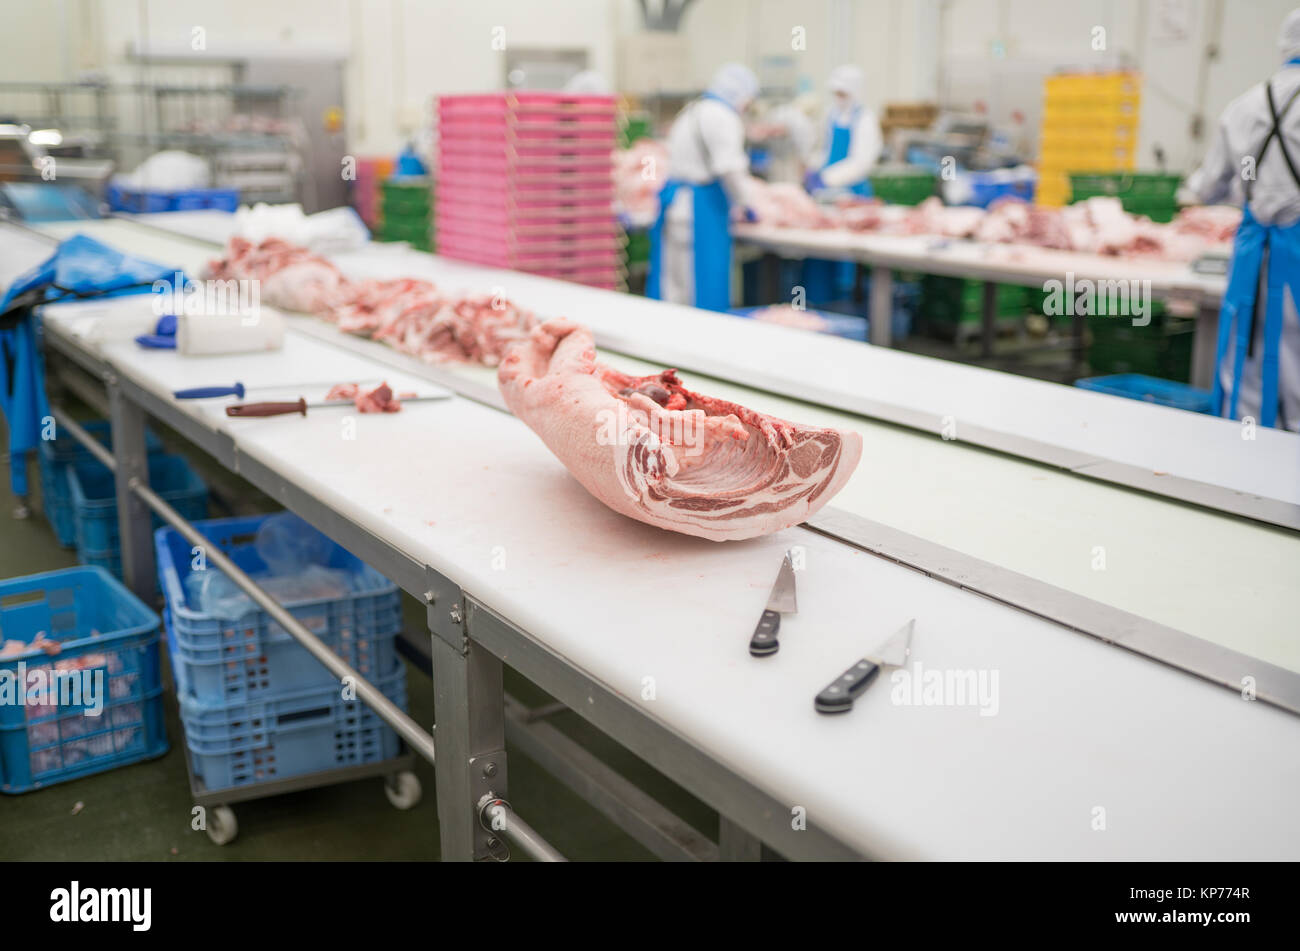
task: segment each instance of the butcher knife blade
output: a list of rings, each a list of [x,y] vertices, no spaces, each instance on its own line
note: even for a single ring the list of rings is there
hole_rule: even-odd
[[[916,619],[912,619],[892,635],[874,652],[851,667],[819,693],[814,700],[815,709],[820,713],[830,714],[846,712],[851,709],[857,697],[863,693],[874,679],[882,667],[902,667],[910,653],[910,646]]]
[[[299,413],[305,416],[308,408],[355,406],[353,398],[309,401],[301,397],[295,401],[246,403],[225,406],[225,414],[232,417],[267,417]],[[402,404],[414,402],[447,399],[453,395],[449,390],[437,393],[420,395],[414,397],[398,398]]]
[[[766,607],[754,631],[749,647],[750,654],[757,657],[772,655],[779,650],[778,636],[780,627],[780,617],[782,613],[797,613],[796,587],[794,571],[788,550],[787,551],[768,599]]]

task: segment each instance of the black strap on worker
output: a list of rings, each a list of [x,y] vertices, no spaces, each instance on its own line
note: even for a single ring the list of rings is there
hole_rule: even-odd
[[[1254,176],[1246,180],[1245,191],[1247,203],[1251,202],[1255,182],[1265,154],[1272,141],[1276,139],[1284,160],[1296,185],[1300,190],[1300,171],[1290,153],[1281,131],[1282,120],[1300,95],[1300,85],[1293,91],[1280,112],[1276,108],[1271,81],[1265,83],[1265,92],[1273,124],[1255,156]],[[1255,331],[1260,308],[1264,298],[1257,286],[1254,305],[1251,311],[1247,336],[1247,357],[1254,358],[1256,350]],[[1267,273],[1268,261],[1271,251],[1266,233],[1264,247],[1262,252],[1264,265],[1261,276],[1262,284]]]
[[[1265,154],[1272,141],[1276,139],[1288,168],[1298,189],[1300,186],[1300,171],[1291,156],[1281,132],[1281,123],[1300,94],[1300,85],[1295,89],[1284,105],[1280,113],[1276,108],[1271,81],[1265,84],[1266,97],[1272,120],[1272,126],[1255,157],[1254,176],[1247,180],[1245,189],[1247,201],[1252,198],[1254,185]]]

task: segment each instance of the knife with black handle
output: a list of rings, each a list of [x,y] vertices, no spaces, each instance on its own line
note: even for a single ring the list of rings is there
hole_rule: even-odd
[[[766,607],[753,633],[749,647],[750,655],[757,657],[770,656],[779,650],[779,633],[782,613],[797,613],[797,607],[794,572],[789,552],[786,552],[776,580],[771,591]]]
[[[912,619],[890,636],[873,654],[863,658],[825,687],[814,699],[814,705],[817,712],[825,714],[843,713],[852,709],[855,701],[870,685],[883,667],[901,667],[910,655],[910,647],[916,620]]]
[[[864,692],[882,668],[878,663],[864,658],[826,687],[816,696],[814,702],[816,710],[821,713],[837,713],[846,712],[851,709],[856,698]]]
[[[776,653],[779,649],[780,612],[765,608],[750,640],[749,653],[754,656],[764,656]]]

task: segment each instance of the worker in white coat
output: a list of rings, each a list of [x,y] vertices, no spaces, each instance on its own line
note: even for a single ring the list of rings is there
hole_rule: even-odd
[[[1236,236],[1227,289],[1220,312],[1216,372],[1213,395],[1216,414],[1230,418],[1253,417],[1259,425],[1300,431],[1300,233],[1300,89],[1300,7],[1284,20],[1279,43],[1282,65],[1268,80],[1232,101],[1225,110],[1203,164],[1186,182],[1184,196],[1212,204],[1231,198],[1243,204],[1243,218]]]
[[[842,189],[868,198],[872,193],[868,175],[879,159],[883,143],[880,126],[874,112],[864,105],[865,77],[861,69],[852,65],[842,65],[832,71],[828,84],[832,97],[821,147],[804,178],[805,188],[812,194],[829,188]],[[803,268],[803,281],[809,301],[823,303],[835,298],[852,280],[853,268],[851,264],[818,259],[806,259]]]
[[[715,74],[704,96],[686,106],[675,120],[668,138],[670,177],[660,193],[660,212],[651,232],[650,266],[646,296],[723,312],[730,307],[731,243],[729,224],[735,207],[738,217],[755,220],[746,203],[748,175],[743,114],[759,93],[758,79],[749,68],[735,63],[722,66]]]
[[[811,163],[811,169],[805,177],[805,186],[810,193],[827,188],[846,189],[863,196],[870,196],[871,190],[867,175],[879,159],[883,145],[880,125],[873,111],[864,105],[865,77],[861,69],[852,65],[843,65],[832,71],[828,84],[832,98],[821,148]]]

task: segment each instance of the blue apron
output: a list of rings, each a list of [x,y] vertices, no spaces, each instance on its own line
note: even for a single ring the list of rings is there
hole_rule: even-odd
[[[730,233],[730,202],[720,180],[697,184],[669,178],[659,195],[659,212],[650,232],[651,244],[646,296],[652,299],[662,299],[662,279],[664,263],[664,228],[666,214],[679,189],[688,189],[692,192],[693,208],[693,275],[694,307],[725,313],[730,307],[732,244]],[[710,93],[703,97],[725,102]],[[701,140],[707,165],[710,159]]]
[[[1261,375],[1260,426],[1276,427],[1279,402],[1279,359],[1283,326],[1284,289],[1289,285],[1295,301],[1300,302],[1300,222],[1285,227],[1261,225],[1253,216],[1247,203],[1234,243],[1234,251],[1227,288],[1220,310],[1215,372],[1212,395],[1213,404],[1218,415],[1236,420],[1245,360],[1251,349],[1255,326],[1256,302],[1266,248],[1268,253]],[[1231,389],[1226,393],[1220,371],[1232,350]]]
[[[1289,287],[1295,301],[1300,305],[1300,221],[1288,226],[1261,225],[1249,210],[1254,181],[1248,179],[1242,220],[1234,241],[1234,252],[1226,291],[1220,311],[1212,402],[1217,415],[1237,419],[1245,359],[1253,354],[1258,292],[1262,275],[1265,282],[1263,352],[1260,361],[1260,426],[1276,427],[1280,400],[1279,366],[1283,328],[1285,291]],[[1281,120],[1295,100],[1295,94],[1279,113],[1274,102],[1271,83],[1264,87],[1274,123],[1254,159],[1257,169],[1275,137],[1295,184],[1300,189],[1300,170],[1280,134]],[[1226,392],[1220,372],[1232,349],[1231,389]],[[1262,274],[1267,251],[1267,274]]]
[[[825,303],[842,297],[852,290],[855,267],[852,262],[808,258],[803,261],[802,280],[809,303]],[[827,159],[820,171],[846,158],[849,154],[853,129],[860,114],[860,107],[853,111],[846,125],[838,125],[833,118],[829,121],[829,145]],[[864,197],[871,197],[873,192],[869,180],[865,179],[847,189],[852,193]]]

